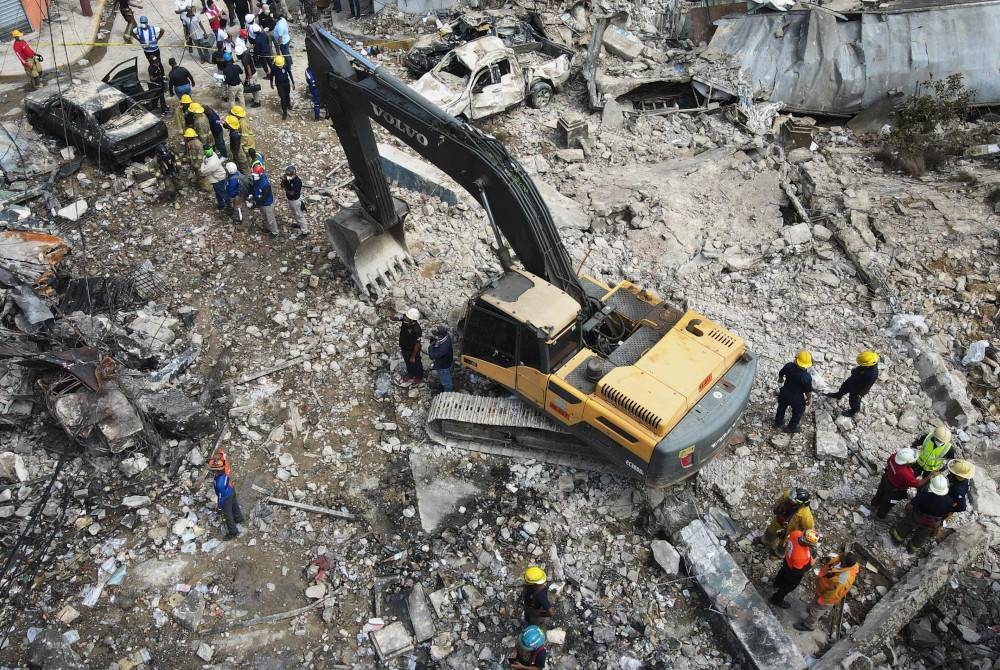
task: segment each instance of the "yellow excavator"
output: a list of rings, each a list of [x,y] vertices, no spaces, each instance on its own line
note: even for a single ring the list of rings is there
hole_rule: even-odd
[[[466,448],[628,473],[657,488],[691,477],[725,445],[748,401],[758,362],[742,338],[705,316],[667,303],[645,289],[624,280],[613,286],[575,272],[550,214],[530,177],[498,140],[447,114],[362,55],[315,24],[308,28],[306,43],[310,65],[353,174],[358,203],[344,209],[326,223],[327,236],[362,291],[376,294],[406,267],[409,257],[402,228],[408,205],[391,195],[381,164],[372,127],[372,119],[455,180],[481,204],[493,229],[503,272],[469,300],[461,325],[461,366],[512,391],[516,398],[442,392],[433,399],[426,429],[439,442]],[[508,245],[519,263],[515,266]]]

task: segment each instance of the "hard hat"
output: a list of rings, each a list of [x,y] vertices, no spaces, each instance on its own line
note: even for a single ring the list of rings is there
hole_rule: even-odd
[[[537,566],[530,566],[525,570],[523,575],[525,583],[532,584],[544,584],[547,580],[547,576],[543,569]]]
[[[875,352],[870,350],[867,350],[862,352],[858,355],[856,360],[859,365],[864,367],[868,367],[876,365],[880,359],[879,355]]]
[[[944,444],[951,441],[951,431],[946,425],[938,425],[934,430],[931,437],[940,444]]]
[[[245,15],[245,23],[250,24],[254,23],[256,18],[255,14],[249,13]]]
[[[187,127],[182,135],[186,138],[195,138],[198,136],[196,131],[193,128]]]
[[[148,24],[149,21],[147,16],[143,15],[142,14],[139,18],[139,23],[143,25]]]
[[[823,535],[813,529],[807,529],[803,534],[802,539],[805,544],[815,547],[823,542]]]
[[[276,67],[283,68],[285,64],[285,59],[283,55],[278,55],[273,58],[273,63]]]
[[[233,129],[238,129],[240,124],[239,120],[236,116],[232,115],[227,115],[225,118],[226,125]]]
[[[939,495],[944,495],[948,493],[948,482],[946,476],[938,474],[931,478],[929,488],[932,493]]]
[[[224,62],[232,62],[233,58],[233,56],[231,52],[227,51],[223,53],[223,58]]]
[[[19,30],[13,30],[10,35],[14,38],[19,38],[23,36],[23,33]]]
[[[224,457],[218,456],[214,456],[208,459],[208,469],[215,471],[221,471],[225,469],[226,465],[226,461]]]
[[[894,460],[898,465],[905,465],[914,463],[917,459],[917,452],[911,448],[902,448],[895,453]]]
[[[975,468],[973,464],[968,461],[959,459],[953,459],[948,462],[948,468],[949,472],[962,479],[973,479],[975,472]]]
[[[407,319],[414,321],[418,320],[420,317],[420,312],[415,308],[410,308],[406,311],[405,315]]]
[[[214,148],[210,146],[204,149],[204,153],[206,157],[211,156],[214,154]]]
[[[519,638],[520,645],[530,651],[535,651],[542,647],[546,641],[545,634],[537,625],[530,625],[523,630]]]
[[[808,504],[811,498],[811,494],[807,489],[796,487],[791,490],[790,495],[790,499],[794,502],[800,504]]]
[[[244,107],[237,105],[232,106],[230,111],[232,115],[238,118],[246,118],[246,111]]]
[[[192,102],[189,106],[189,110],[193,113],[204,113],[204,108],[201,104],[196,102]]]
[[[180,104],[187,104],[189,105],[193,103],[193,101],[190,95],[188,94],[183,94],[179,100]]]
[[[244,39],[248,37],[248,31],[244,28],[239,31],[239,37]]]
[[[798,366],[802,368],[807,368],[812,367],[813,363],[811,353],[805,350],[801,350],[796,356],[795,361]]]
[[[236,164],[230,161],[225,164],[225,168],[228,174],[232,175],[237,173],[238,169]]]
[[[255,165],[252,170],[253,175],[260,175],[264,173],[265,171],[263,166],[259,165]]]
[[[288,174],[292,174],[296,173],[296,166],[293,164],[288,164],[290,165],[286,166],[285,171]]]

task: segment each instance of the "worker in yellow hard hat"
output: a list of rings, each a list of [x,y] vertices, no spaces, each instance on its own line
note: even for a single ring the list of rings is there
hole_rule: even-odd
[[[524,572],[523,578],[524,582],[523,598],[524,618],[527,623],[537,625],[542,625],[546,619],[551,618],[555,612],[548,595],[547,575],[543,569],[537,566],[530,566]]]
[[[42,70],[41,63],[43,59],[42,55],[35,53],[28,42],[23,39],[23,33],[18,30],[14,30],[10,33],[14,40],[13,45],[13,49],[32,85],[36,89],[41,87],[41,78]]]
[[[953,503],[951,513],[967,511],[967,497],[975,471],[974,465],[967,460],[953,459],[947,463],[948,474],[947,478],[949,488],[948,493]]]
[[[230,110],[230,114],[238,119],[240,123],[239,129],[241,136],[241,146],[244,150],[249,149],[256,149],[255,139],[253,131],[249,121],[248,115],[244,107],[239,105],[233,105]]]
[[[878,378],[879,372],[878,366],[879,356],[875,351],[867,350],[860,353],[856,358],[857,366],[852,369],[849,376],[841,385],[837,392],[824,394],[829,398],[839,399],[848,394],[849,409],[842,412],[844,416],[853,417],[860,411],[862,398],[869,393]]]
[[[292,107],[290,96],[291,90],[294,90],[295,86],[290,67],[286,68],[286,62],[284,56],[278,55],[273,58],[272,65],[268,77],[272,88],[276,88],[278,92],[282,113],[282,120],[287,119],[289,111]]]
[[[205,191],[212,191],[211,183],[201,174],[200,169],[204,159],[204,144],[201,140],[196,130],[191,127],[184,129],[183,135],[185,144],[185,157],[192,170],[192,184],[198,188]]]
[[[192,126],[193,116],[188,109],[193,102],[193,100],[190,95],[185,93],[179,97],[179,104],[174,113],[174,120],[179,133],[183,134],[185,129]]]
[[[778,405],[773,424],[776,429],[784,425],[786,411],[790,406],[792,410],[791,417],[785,431],[791,434],[800,432],[799,424],[806,407],[811,400],[812,389],[812,379],[808,369],[812,367],[812,356],[809,351],[803,350],[796,355],[795,360],[784,365],[779,372],[778,381],[782,384],[778,394]]]

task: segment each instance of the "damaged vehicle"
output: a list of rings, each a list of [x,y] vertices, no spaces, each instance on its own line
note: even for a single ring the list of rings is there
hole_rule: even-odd
[[[26,118],[35,129],[62,138],[91,157],[101,169],[113,169],[150,152],[167,139],[167,128],[162,120],[120,89],[103,82],[84,82],[63,88],[61,93],[57,85],[50,85],[28,94],[24,100]]]
[[[451,50],[461,45],[485,36],[496,36],[508,47],[523,45],[538,45],[547,41],[541,32],[528,23],[505,12],[494,12],[487,11],[463,14],[442,25],[436,32],[419,37],[413,44],[404,57],[405,66],[417,77],[429,71]]]
[[[553,92],[560,90],[569,77],[574,51],[550,41],[538,47],[527,45],[516,48],[507,48],[499,37],[488,36],[453,49],[430,71],[413,84],[413,88],[447,113],[465,120],[481,119],[517,106],[526,100],[533,108],[543,108],[550,102]]]

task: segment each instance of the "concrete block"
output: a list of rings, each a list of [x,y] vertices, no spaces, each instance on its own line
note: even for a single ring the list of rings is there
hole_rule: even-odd
[[[407,598],[408,611],[415,638],[418,644],[433,638],[436,633],[436,628],[434,624],[434,615],[428,606],[423,586],[418,582],[414,586]]]
[[[379,630],[370,633],[370,638],[380,661],[384,663],[415,648],[412,639],[409,635],[403,623],[397,621]]]
[[[701,520],[695,520],[680,531],[675,537],[675,543],[701,588],[728,627],[736,649],[740,651],[745,667],[762,669],[805,670],[806,662],[802,654],[790,638],[765,601],[731,556]]]
[[[782,236],[787,243],[792,246],[806,243],[812,241],[812,229],[808,223],[800,223],[782,228]]]
[[[664,540],[656,540],[651,543],[650,548],[657,563],[663,570],[666,575],[670,577],[677,577],[680,567],[680,555],[670,543]]]
[[[815,445],[817,457],[822,458],[835,458],[844,459],[848,458],[849,453],[846,441],[840,434],[832,416],[828,411],[816,410],[815,415]]]
[[[62,218],[72,221],[76,221],[88,211],[88,204],[86,200],[81,199],[57,211],[57,215]]]
[[[405,188],[435,196],[450,205],[456,205],[463,197],[461,188],[442,171],[421,158],[398,149],[390,145],[379,143],[378,147],[383,171],[388,180]]]
[[[644,47],[643,43],[630,32],[618,26],[611,25],[606,30],[603,36],[602,43],[604,47],[608,52],[625,60],[632,61],[639,57],[642,53]]]
[[[410,453],[410,465],[415,485],[421,525],[425,533],[431,533],[440,527],[448,517],[455,513],[462,503],[479,494],[481,489],[473,483],[450,476],[442,475],[440,471],[440,460],[426,455]]]

